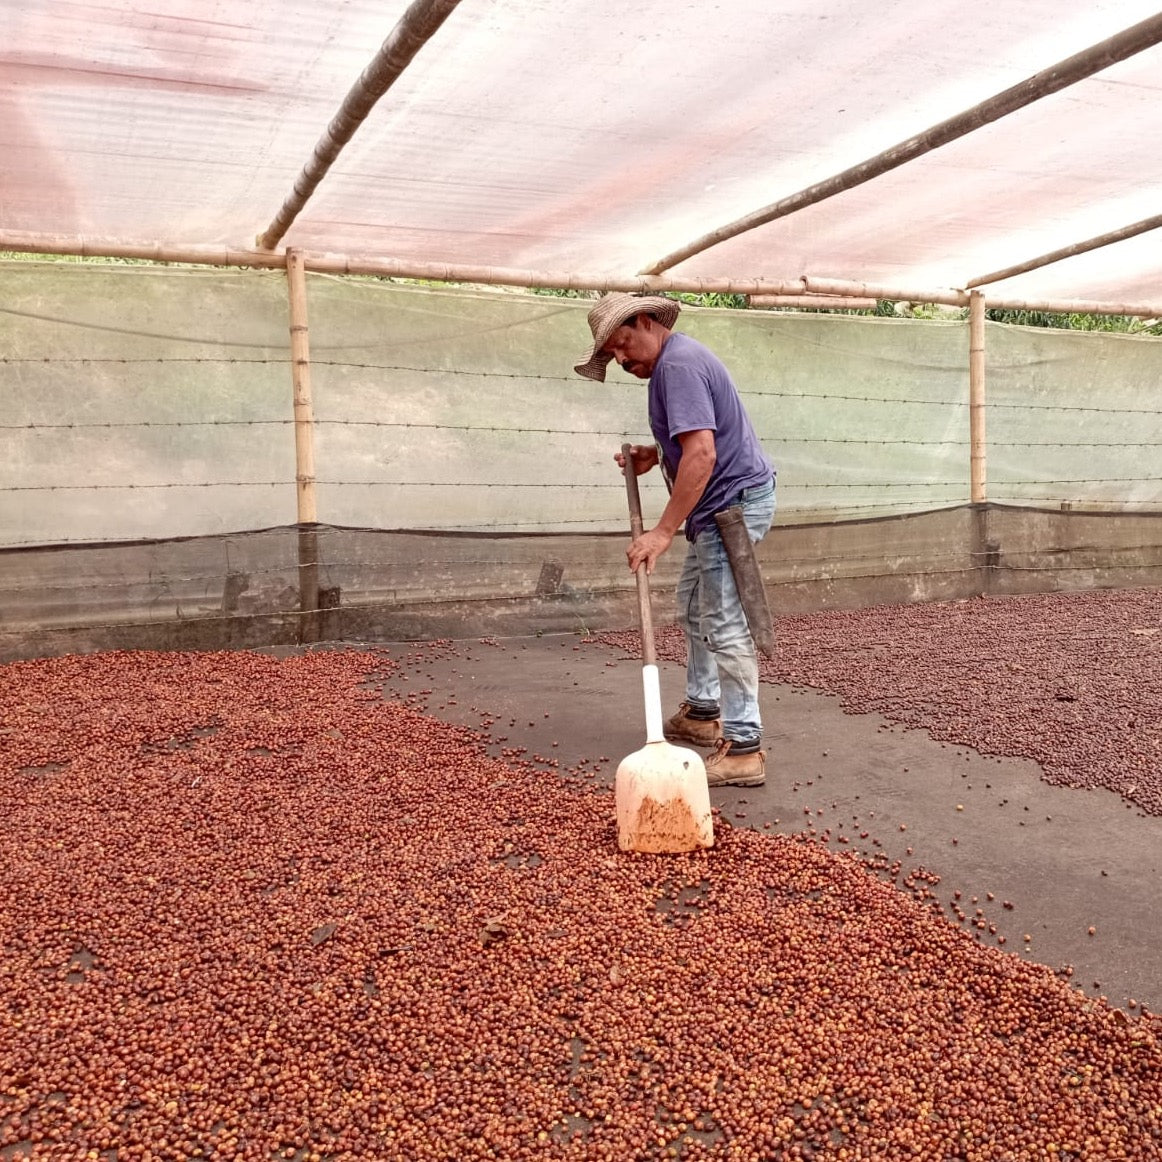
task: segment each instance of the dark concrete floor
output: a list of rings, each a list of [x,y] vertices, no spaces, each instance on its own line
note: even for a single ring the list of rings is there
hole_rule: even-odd
[[[940,878],[934,890],[947,918],[1011,954],[1045,964],[1091,996],[1105,996],[1114,1006],[1162,1011],[1162,909],[1157,900],[1162,851],[1162,818],[1152,817],[1107,791],[1073,790],[1047,785],[1033,762],[985,757],[965,747],[935,742],[923,731],[894,726],[876,715],[845,715],[837,698],[811,690],[763,684],[761,698],[768,756],[768,781],[760,788],[714,790],[710,799],[720,811],[717,826],[746,826],[787,835],[813,830],[833,850],[899,861],[898,883],[916,868]],[[527,747],[523,758],[557,759],[561,770],[602,768],[594,781],[612,783],[618,762],[646,742],[640,662],[621,651],[572,635],[461,641],[431,648],[411,643],[375,643],[402,663],[385,692],[442,720],[481,729],[495,741],[493,749]],[[660,673],[665,714],[675,709],[684,691],[682,667],[662,662]],[[978,907],[995,933],[973,927]]]

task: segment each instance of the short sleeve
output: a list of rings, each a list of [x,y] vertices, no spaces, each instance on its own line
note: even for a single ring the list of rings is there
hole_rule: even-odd
[[[661,392],[664,398],[669,436],[673,439],[684,433],[700,430],[716,430],[715,411],[709,379],[698,366],[682,362],[665,367],[662,375]]]

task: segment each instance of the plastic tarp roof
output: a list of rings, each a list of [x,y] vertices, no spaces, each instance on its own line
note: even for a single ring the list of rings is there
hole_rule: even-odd
[[[855,165],[1157,13],[1150,0],[1029,0],[1013,5],[891,0],[462,0],[370,112],[279,245],[432,262],[632,275],[703,234]],[[0,0],[0,231],[250,248],[277,212],[344,98],[408,8],[402,0],[77,0]],[[959,288],[982,275],[1158,214],[1162,172],[1162,48],[1151,48],[874,179],[695,255],[672,269],[674,275],[769,279],[834,278],[900,287]],[[1155,231],[985,287],[998,298],[1161,302],[1162,233]]]

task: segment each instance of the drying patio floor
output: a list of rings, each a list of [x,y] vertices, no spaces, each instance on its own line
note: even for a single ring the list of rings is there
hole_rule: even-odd
[[[764,683],[760,693],[768,750],[768,777],[764,787],[711,791],[717,827],[751,827],[768,833],[805,834],[835,850],[865,856],[906,890],[930,886],[946,917],[989,943],[1068,975],[1073,985],[1123,1008],[1162,1010],[1162,917],[1157,888],[1162,849],[1162,821],[1106,790],[1075,790],[1046,784],[1035,762],[987,757],[965,747],[935,741],[924,731],[896,726],[875,714],[846,714],[837,697],[809,689]],[[640,663],[624,651],[577,635],[436,642],[379,643],[401,664],[385,693],[450,723],[474,728],[490,738],[492,751],[557,766],[563,777],[612,783],[618,762],[645,743]],[[680,665],[661,662],[661,687],[667,714],[680,702],[683,686]]]

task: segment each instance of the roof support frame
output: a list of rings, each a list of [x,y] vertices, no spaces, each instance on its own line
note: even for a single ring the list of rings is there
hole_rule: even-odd
[[[1082,242],[1061,248],[1035,258],[970,280],[965,286],[970,289],[996,282],[1096,249],[1122,241],[1162,226],[1162,215],[1155,215],[1114,231],[1103,234]]]
[[[644,268],[641,273],[655,276],[720,243],[853,188],[1001,118],[1162,42],[1162,12],[1047,68],[964,111],[844,171],[705,234]]]
[[[839,296],[939,304],[960,307],[970,306],[970,292],[962,290],[904,287],[811,276],[781,280],[716,277],[616,275],[581,272],[554,272],[515,268],[417,262],[370,255],[343,255],[299,250],[305,270],[320,273],[419,279],[439,282],[570,290],[778,295]],[[0,230],[0,251],[45,255],[128,258],[151,262],[283,270],[287,264],[286,251],[256,250],[208,245],[173,245],[98,239],[75,235],[45,235]],[[1162,318],[1162,300],[1153,303],[1031,300],[998,297],[988,299],[988,308],[1070,313],[1117,314]]]
[[[344,99],[339,110],[314,148],[312,156],[296,179],[291,193],[265,231],[257,237],[256,244],[260,249],[271,250],[280,241],[342,150],[379,100],[459,4],[461,0],[414,0]]]

